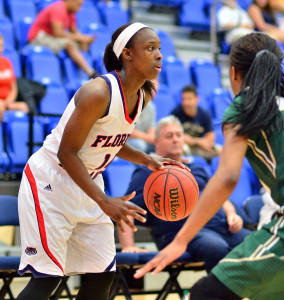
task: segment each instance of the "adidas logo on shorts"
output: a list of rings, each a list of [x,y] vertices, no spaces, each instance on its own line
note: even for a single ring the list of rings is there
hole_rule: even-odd
[[[43,189],[45,190],[53,192],[51,191],[53,191],[50,184],[49,184]]]

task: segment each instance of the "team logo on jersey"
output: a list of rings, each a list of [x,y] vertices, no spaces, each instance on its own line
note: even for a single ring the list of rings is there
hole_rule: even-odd
[[[49,184],[43,189],[45,190],[53,192],[51,191],[53,191],[50,184]]]
[[[25,249],[25,253],[30,256],[32,255],[36,255],[37,253],[37,252],[36,248],[28,247]]]

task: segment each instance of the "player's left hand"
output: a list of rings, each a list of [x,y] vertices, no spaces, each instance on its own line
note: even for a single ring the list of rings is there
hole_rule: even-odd
[[[163,169],[165,165],[176,165],[182,168],[183,169],[187,169],[190,173],[190,169],[187,166],[182,163],[169,158],[158,157],[149,155],[150,159],[148,164],[147,166],[150,170],[154,171],[161,170]]]

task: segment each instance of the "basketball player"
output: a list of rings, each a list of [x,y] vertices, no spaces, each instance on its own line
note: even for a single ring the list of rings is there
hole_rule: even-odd
[[[145,165],[153,171],[163,167],[163,163],[176,163],[169,159],[159,159],[152,157],[125,144],[142,110],[147,104],[155,92],[152,80],[156,79],[161,70],[160,40],[153,30],[141,23],[123,25],[113,34],[111,43],[107,45],[104,56],[104,61],[108,74],[89,81],[79,89],[68,105],[58,125],[46,139],[42,148],[30,158],[25,168],[19,192],[19,213],[20,217],[22,254],[19,270],[20,275],[30,270],[33,276],[28,284],[16,299],[35,300],[48,299],[63,275],[86,273],[85,279],[76,299],[81,300],[95,299],[104,300],[108,299],[109,290],[114,277],[115,265],[115,248],[112,218],[120,228],[123,221],[135,231],[135,226],[129,222],[127,216],[131,216],[143,222],[145,211],[134,205],[126,202],[136,194],[113,198],[108,197],[104,192],[104,185],[101,173],[116,156],[138,164]]]
[[[136,279],[142,276],[147,272],[154,268],[153,274],[157,274],[168,264],[184,252],[188,243],[215,213],[229,196],[237,183],[244,157],[246,156],[263,184],[271,194],[273,200],[281,206],[274,219],[260,230],[254,232],[247,236],[242,243],[232,250],[212,271],[209,275],[196,283],[191,290],[190,300],[213,300],[225,299],[236,300],[246,297],[252,300],[278,300],[283,299],[284,291],[283,279],[284,275],[284,143],[284,128],[283,124],[284,108],[283,89],[284,84],[281,67],[283,55],[275,40],[263,33],[252,33],[241,38],[233,43],[230,55],[230,69],[229,74],[232,88],[236,96],[234,101],[225,112],[223,119],[223,130],[225,138],[225,142],[221,155],[218,169],[205,188],[195,209],[172,243],[135,274]]]

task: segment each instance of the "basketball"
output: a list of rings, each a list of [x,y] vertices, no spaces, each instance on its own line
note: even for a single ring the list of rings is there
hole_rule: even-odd
[[[146,206],[153,215],[165,221],[178,221],[188,216],[192,211],[199,197],[199,188],[195,178],[188,169],[183,169],[175,165],[166,165],[164,169],[155,171],[150,174],[145,183],[143,193]]]

